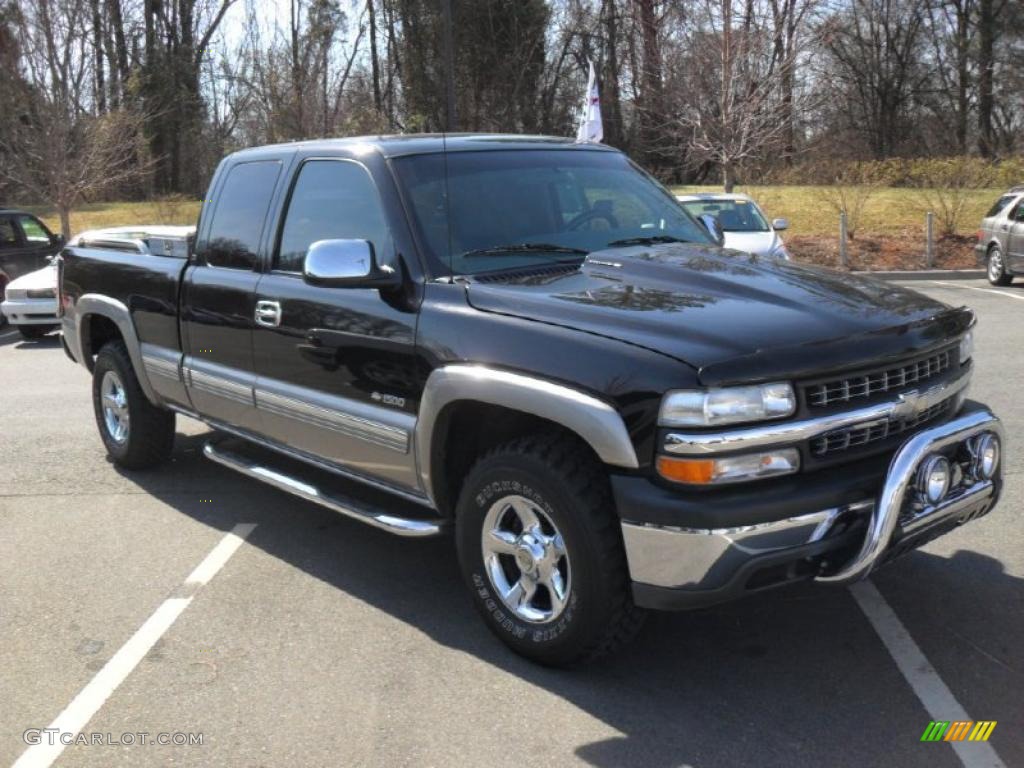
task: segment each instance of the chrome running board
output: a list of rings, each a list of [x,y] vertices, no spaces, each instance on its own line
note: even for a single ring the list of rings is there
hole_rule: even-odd
[[[290,494],[323,506],[348,517],[396,535],[407,537],[429,537],[441,534],[444,529],[444,522],[400,517],[388,514],[364,502],[352,498],[329,493],[306,481],[285,473],[268,465],[222,447],[208,441],[204,446],[203,453],[209,459],[221,465],[268,484]]]

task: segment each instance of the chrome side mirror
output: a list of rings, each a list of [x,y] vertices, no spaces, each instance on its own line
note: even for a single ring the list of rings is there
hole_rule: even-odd
[[[352,239],[318,240],[309,246],[303,263],[303,277],[306,282],[315,285],[342,287],[386,288],[398,286],[400,279],[399,274],[389,266],[377,264],[373,246],[369,241]]]
[[[784,218],[777,218],[773,220],[772,225],[773,230],[778,231],[782,231],[788,229],[788,220]]]
[[[699,216],[699,220],[715,240],[720,247],[724,244],[725,238],[717,217],[711,214],[706,213]]]

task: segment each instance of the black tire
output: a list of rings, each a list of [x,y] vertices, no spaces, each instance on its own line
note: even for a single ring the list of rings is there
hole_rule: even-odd
[[[108,454],[115,464],[127,469],[143,469],[155,467],[168,458],[173,448],[175,432],[175,413],[151,404],[140,387],[125,345],[119,341],[112,341],[103,346],[96,359],[93,371],[93,405],[98,428]],[[109,380],[118,384],[118,392],[123,403],[121,410],[127,412],[126,429],[120,441],[108,425],[104,409],[103,392],[108,373],[113,374]]]
[[[476,463],[464,482],[456,512],[456,537],[460,566],[476,605],[490,629],[515,652],[544,665],[565,666],[593,660],[610,653],[631,640],[641,628],[645,613],[632,603],[631,586],[618,519],[614,511],[608,480],[602,468],[581,442],[562,435],[542,435],[518,439],[492,449]],[[490,572],[482,541],[487,512],[511,498],[527,499],[564,540],[565,569],[571,568],[564,607],[548,621],[527,621],[503,602]],[[508,554],[512,564],[499,566],[523,575],[516,557]],[[553,604],[547,586],[533,598]]]
[[[989,250],[987,258],[986,269],[986,274],[989,281],[992,285],[1005,287],[1011,284],[1013,279],[1013,275],[1007,272],[1005,262],[999,246],[992,246]]]
[[[43,338],[49,333],[54,330],[54,326],[36,325],[19,325],[18,330],[21,336],[26,340],[38,340]]]

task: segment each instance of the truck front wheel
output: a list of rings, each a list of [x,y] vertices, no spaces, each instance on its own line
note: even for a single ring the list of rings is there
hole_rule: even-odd
[[[477,462],[463,484],[456,513],[456,537],[461,569],[477,606],[491,630],[517,653],[544,664],[560,667],[601,657],[629,641],[641,627],[644,613],[633,605],[625,554],[606,476],[582,444],[563,435],[521,438],[492,449]]]
[[[173,412],[155,406],[147,399],[138,382],[127,349],[121,341],[106,343],[97,356],[93,371],[93,404],[98,428],[108,454],[116,465],[129,469],[143,469],[157,466],[169,456],[173,447],[175,431],[175,416]]]

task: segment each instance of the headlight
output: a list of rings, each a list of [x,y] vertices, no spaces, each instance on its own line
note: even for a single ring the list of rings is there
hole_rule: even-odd
[[[691,426],[704,427],[756,421],[785,417],[794,414],[796,407],[796,398],[792,387],[787,381],[760,385],[702,390],[678,390],[667,393],[662,402],[659,415],[659,423],[664,426]]]
[[[973,340],[973,331],[969,331],[961,338],[959,346],[959,360],[961,365],[965,363],[972,358],[974,345]]]
[[[756,453],[712,459],[694,458],[679,458],[661,455],[657,460],[657,470],[661,476],[674,482],[697,485],[711,485],[754,480],[763,478],[795,473],[799,470],[800,460],[798,451],[793,448],[784,448],[762,453]]]

